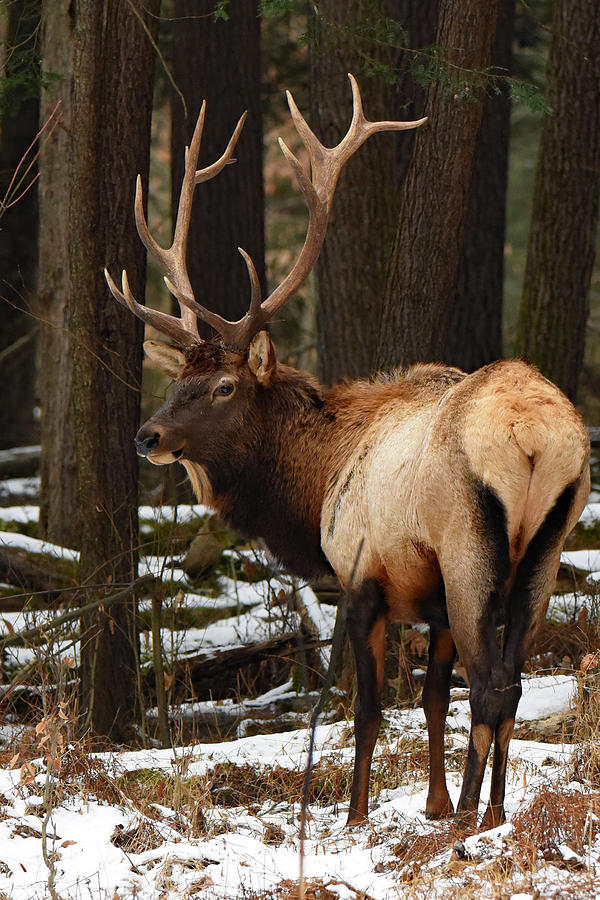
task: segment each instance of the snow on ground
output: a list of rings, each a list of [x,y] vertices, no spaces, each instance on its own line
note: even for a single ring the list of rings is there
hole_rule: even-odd
[[[600,570],[600,550],[585,549],[583,550],[576,550],[564,551],[561,555],[561,563],[571,565],[582,570],[592,572]]]
[[[146,818],[125,796],[99,797],[76,781],[58,793],[39,760],[32,769],[0,767],[0,899],[33,900],[49,897],[47,860],[54,859],[56,894],[63,900],[89,900],[204,897],[210,899],[248,897],[299,877],[299,802],[266,800],[244,807],[219,806],[217,793],[205,802],[203,826],[195,832],[170,793],[156,796],[153,819]],[[305,877],[322,880],[334,896],[388,900],[407,897],[399,848],[406,835],[427,837],[443,832],[444,823],[426,823],[424,812],[427,788],[422,771],[401,779],[397,787],[383,786],[372,800],[369,825],[346,831],[344,804],[310,807],[304,854]],[[486,868],[492,861],[518,855],[519,849],[511,845],[512,817],[526,806],[541,786],[567,787],[570,763],[577,746],[515,740],[511,741],[506,802],[509,823],[484,834],[473,834],[460,843],[461,859],[472,859],[472,868],[455,872],[449,862],[453,849],[432,850],[421,864],[424,892],[409,895],[437,898],[455,897],[479,884],[482,897],[495,895],[491,885],[486,894]],[[335,610],[320,606],[311,591],[283,578],[253,584],[221,578],[219,597],[197,595],[181,570],[163,557],[145,557],[144,568],[180,584],[181,606],[237,607],[238,614],[186,633],[178,652],[197,652],[266,638],[287,617],[291,630],[297,626],[295,614],[271,604],[280,587],[296,591],[321,637],[331,636]],[[165,750],[146,750],[94,757],[113,780],[141,770],[173,779],[205,776],[217,766],[248,766],[246,778],[266,784],[275,768],[301,773],[306,763],[307,731],[303,730]],[[577,693],[577,679],[566,675],[525,678],[517,720],[530,721],[569,710]],[[425,748],[426,728],[422,709],[387,711],[376,751],[376,766],[401,758],[412,748]],[[461,774],[470,723],[469,707],[463,693],[455,690],[448,714],[449,790],[455,806],[460,792]],[[353,756],[351,724],[336,723],[317,727],[314,763],[351,769]],[[530,878],[521,897],[551,896],[572,873],[548,863],[534,884]],[[583,860],[567,845],[559,852],[574,865],[600,878],[600,842],[594,837]],[[0,542],[76,560],[76,554],[18,534],[2,532]],[[143,520],[186,521],[207,511],[200,507],[141,509]],[[553,598],[549,614],[554,618],[575,619],[587,598],[572,594]],[[566,551],[562,561],[593,573],[600,573],[600,551]],[[36,506],[0,509],[0,521],[35,522]],[[0,621],[0,633],[32,624],[22,613],[5,613]],[[291,691],[288,683],[245,705],[266,704]],[[600,501],[589,504],[581,518],[587,526],[600,519]],[[42,836],[45,789],[50,811],[45,842]],[[489,792],[490,766],[482,785],[482,811]],[[4,725],[0,737],[9,740],[17,726]],[[23,665],[30,650],[19,648],[15,657]],[[586,791],[581,784],[570,784],[571,791]],[[122,836],[133,835],[130,846]]]
[[[171,505],[164,505],[155,507],[147,505],[139,506],[139,520],[160,524],[167,522],[177,523],[181,524],[213,514],[209,508],[200,504],[182,504],[177,506]],[[39,518],[39,505],[23,505],[21,506],[12,506],[0,507],[0,521],[12,521],[26,523],[37,522]],[[15,479],[0,482],[6,493],[13,482],[28,484],[33,479]]]
[[[0,482],[0,503],[4,500],[13,498],[17,496],[23,499],[27,498],[33,502],[39,497],[40,491],[40,476],[32,476],[30,477],[24,477],[4,479]]]
[[[42,540],[18,533],[0,531],[0,546],[21,548],[30,552],[45,554],[70,561],[77,561],[79,557],[78,552]]]
[[[56,802],[47,825],[47,852],[55,855],[57,894],[62,898],[130,898],[182,897],[235,898],[271,889],[286,880],[299,877],[298,803],[266,801],[247,809],[206,804],[204,825],[195,836],[181,824],[182,817],[163,797],[155,805],[156,819],[149,820],[127,803],[109,803],[73,790]],[[349,831],[344,829],[345,811],[342,806],[310,807],[303,867],[306,877],[322,879],[340,897],[368,896],[377,900],[405,897],[402,879],[398,878],[397,846],[407,831],[425,835],[443,828],[441,823],[428,824],[424,817],[426,785],[422,778],[411,778],[393,789],[383,788],[371,804],[370,824]],[[173,776],[184,770],[187,778],[208,773],[219,763],[253,767],[256,779],[267,778],[274,766],[301,772],[306,764],[307,732],[303,730],[283,734],[248,737],[236,741],[165,750],[148,750],[96,756],[113,778],[141,770]],[[20,784],[20,769],[0,769],[0,893],[12,900],[30,900],[47,896],[48,871],[42,856],[44,769],[38,762],[32,784]],[[561,784],[573,747],[514,740],[511,746],[506,802],[509,818],[529,801],[539,786]],[[575,679],[546,677],[537,685],[526,679],[524,716],[533,718],[567,708]],[[406,753],[406,739],[425,740],[422,711],[390,711],[375,755]],[[315,761],[350,767],[353,749],[346,722],[316,728]],[[479,859],[506,856],[512,825],[508,824],[485,834],[473,834],[464,840],[465,851],[477,860],[477,879],[486,882]],[[427,897],[456,897],[461,884],[434,878]],[[465,746],[462,720],[450,715],[450,746]],[[450,766],[449,789],[455,804],[460,791],[460,773]],[[451,850],[431,854],[429,864],[432,874],[448,860]],[[592,869],[600,876],[599,853],[595,845],[590,850]],[[130,833],[137,837],[128,848],[122,836]],[[489,790],[489,766],[481,796]]]
[[[600,520],[600,502],[588,502],[588,503],[583,511],[579,521],[585,526],[588,527],[593,525]]]

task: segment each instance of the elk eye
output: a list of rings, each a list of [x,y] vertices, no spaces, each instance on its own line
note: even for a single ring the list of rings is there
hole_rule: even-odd
[[[215,388],[214,395],[227,396],[232,394],[234,390],[234,385],[228,381],[224,381]]]

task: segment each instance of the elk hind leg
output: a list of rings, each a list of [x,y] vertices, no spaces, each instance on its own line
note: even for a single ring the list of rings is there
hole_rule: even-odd
[[[457,810],[459,821],[470,826],[475,826],[482,781],[492,741],[502,714],[504,693],[509,681],[509,676],[502,657],[497,635],[497,627],[503,619],[506,588],[510,572],[509,547],[506,515],[503,503],[491,488],[481,483],[474,485],[470,515],[470,526],[466,529],[463,521],[456,520],[447,557],[439,560],[445,585],[448,616],[458,654],[467,671],[470,691],[471,729],[461,793]]]
[[[482,828],[491,828],[505,821],[504,805],[506,770],[509,743],[513,732],[516,712],[521,693],[521,674],[523,665],[533,643],[538,625],[545,613],[547,602],[554,588],[564,539],[572,526],[572,511],[577,491],[576,485],[569,485],[558,498],[531,541],[517,569],[515,580],[507,604],[503,657],[509,680],[504,695],[501,714],[495,729],[492,777],[489,803],[482,822]]]
[[[359,824],[367,819],[370,769],[372,757],[381,721],[381,691],[383,680],[387,605],[382,587],[376,579],[368,578],[353,592],[348,621],[349,634],[355,657],[357,681],[357,703],[355,715],[355,760],[350,805],[347,822],[348,826]]]
[[[445,724],[449,703],[451,673],[456,655],[455,645],[449,628],[441,629],[432,625],[430,629],[429,658],[423,693],[422,702],[428,728],[429,748],[429,787],[426,805],[426,817],[431,820],[451,815],[454,811],[446,785],[444,758],[444,738]]]

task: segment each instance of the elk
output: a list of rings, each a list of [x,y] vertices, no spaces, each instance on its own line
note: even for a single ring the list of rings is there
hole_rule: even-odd
[[[202,107],[186,160],[172,247],[164,249],[151,236],[144,215],[139,177],[134,206],[140,239],[164,270],[166,283],[180,305],[180,317],[147,308],[135,301],[124,270],[120,289],[105,269],[108,286],[116,299],[170,340],[145,342],[146,355],[175,381],[168,399],[140,429],[135,439],[137,452],[155,464],[183,463],[197,496],[244,536],[259,538],[288,569],[306,579],[332,570],[350,595],[348,626],[357,671],[354,774],[347,825],[367,819],[369,772],[380,723],[386,622],[426,623],[430,628],[429,659],[422,700],[428,728],[430,765],[426,815],[433,819],[455,813],[446,784],[443,741],[452,669],[458,652],[470,686],[471,730],[457,814],[464,824],[475,825],[486,759],[494,742],[491,792],[482,827],[503,822],[507,753],[521,691],[521,671],[554,586],[563,541],[578,519],[589,493],[589,440],[585,429],[571,402],[533,367],[520,360],[494,362],[471,374],[441,364],[419,364],[404,371],[324,388],[312,375],[280,363],[265,325],[304,282],[320,253],[338,174],[349,157],[375,132],[416,128],[424,122],[371,122],[365,118],[357,83],[350,75],[354,114],[347,134],[335,148],[325,148],[311,130],[288,92],[291,116],[310,157],[311,177],[281,139],[280,146],[294,173],[309,212],[305,242],[291,271],[264,301],[252,259],[242,250],[252,284],[249,311],[239,322],[229,322],[196,301],[186,270],[186,244],[195,185],[216,175],[230,161],[243,124],[242,116],[221,159],[204,169],[196,170],[206,106]],[[200,340],[197,318],[213,327],[213,339]]]

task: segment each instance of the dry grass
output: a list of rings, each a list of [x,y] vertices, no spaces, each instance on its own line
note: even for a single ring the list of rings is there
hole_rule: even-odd
[[[556,862],[561,865],[571,865],[583,869],[592,844],[600,833],[600,792],[588,793],[577,790],[545,789],[539,792],[528,806],[512,819],[513,829],[510,842],[518,849],[521,865],[528,864],[529,868],[535,868],[540,860]],[[577,859],[565,860],[564,847],[576,855]]]
[[[600,653],[596,651],[585,656],[581,661],[578,673],[578,689],[575,713],[575,725],[572,739],[580,745],[574,756],[572,767],[572,778],[587,783],[596,790],[600,790]]]
[[[346,893],[353,894],[357,900],[371,900],[367,893],[357,891],[345,882],[334,879],[324,881],[320,879],[312,879],[305,882],[303,891],[301,894],[299,883],[290,879],[286,879],[270,890],[257,892],[242,889],[239,895],[240,900],[297,900],[301,897],[305,900],[339,900],[341,894],[332,887],[343,887],[347,889]]]
[[[139,854],[151,850],[156,849],[163,843],[163,839],[154,825],[150,822],[141,820],[127,828],[121,825],[117,825],[111,836],[110,840],[113,845],[124,850],[125,853]]]

